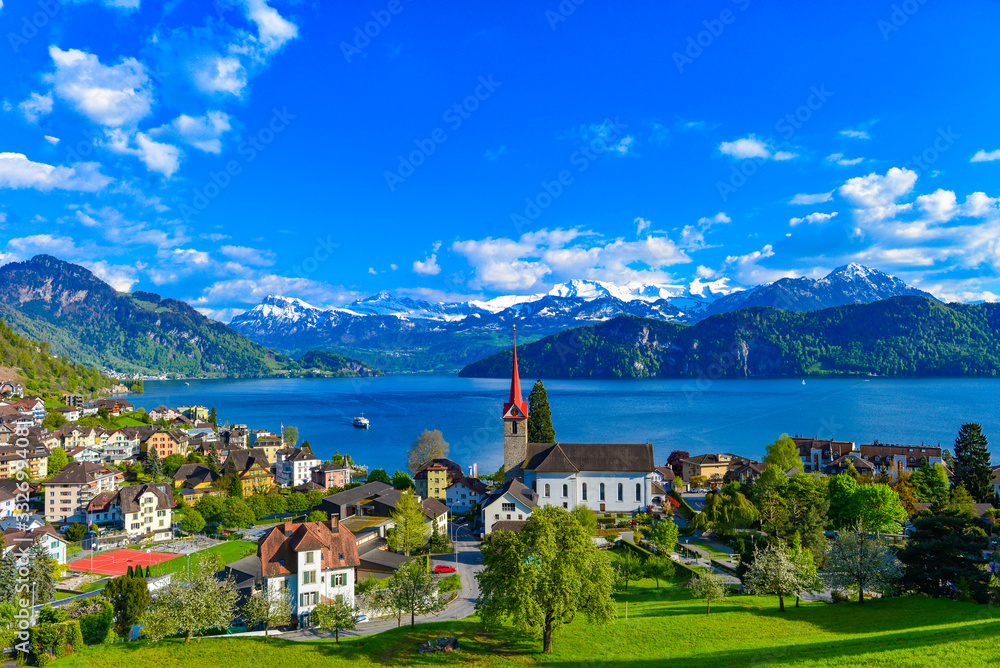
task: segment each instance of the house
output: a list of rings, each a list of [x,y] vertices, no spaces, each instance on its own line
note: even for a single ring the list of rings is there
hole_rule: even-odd
[[[538,505],[539,498],[537,494],[517,479],[513,478],[508,480],[498,489],[485,498],[482,504],[482,515],[484,534],[490,534],[497,522],[506,521],[526,521],[532,512]]]
[[[14,427],[4,424],[0,423],[0,444],[4,444],[12,442],[15,438],[15,432]]]
[[[330,462],[326,462],[314,467],[311,472],[311,480],[325,489],[338,488],[342,488],[351,482],[351,471],[350,467]]]
[[[874,476],[877,472],[876,467],[870,462],[862,458],[859,452],[851,452],[831,462],[823,468],[823,473],[829,475],[835,475],[849,471],[852,464],[859,474]]]
[[[76,461],[95,463],[102,461],[102,453],[93,448],[81,447],[74,447],[65,451],[68,457],[72,457]]]
[[[8,518],[14,514],[17,509],[17,492],[3,488],[0,488],[0,519]],[[26,494],[24,497],[26,501]]]
[[[656,466],[651,473],[651,477],[654,482],[659,483],[664,490],[669,490],[673,488],[675,481],[677,477],[675,472],[670,466]]]
[[[682,472],[682,478],[685,484],[690,484],[691,478],[701,476],[707,479],[712,484],[722,484],[729,469],[730,464],[733,459],[733,455],[726,453],[713,453],[700,455],[681,460]]]
[[[110,415],[115,416],[130,413],[134,411],[134,404],[122,398],[97,399],[94,404],[97,408],[106,410]]]
[[[62,395],[62,400],[67,406],[74,407],[78,407],[82,406],[85,401],[85,397],[81,394],[74,394],[68,393]]]
[[[450,484],[464,475],[462,466],[447,458],[437,458],[426,462],[416,469],[413,480],[416,493],[425,498],[435,498],[442,502],[447,500],[447,489]]]
[[[735,481],[746,484],[756,481],[767,468],[770,464],[742,458],[733,458],[730,468],[726,475],[726,481]]]
[[[103,455],[106,460],[112,463],[117,462],[125,462],[135,460],[141,452],[141,442],[138,430],[130,427],[126,427],[108,433],[104,446]]]
[[[265,432],[252,441],[252,448],[262,451],[265,455],[270,466],[277,463],[277,452],[285,447],[281,437]]]
[[[17,442],[4,444],[0,444],[0,478],[13,478],[19,470],[28,469],[33,480],[39,480],[48,476],[48,458],[50,453],[48,449],[43,443],[41,434],[36,431],[29,431],[25,437],[27,443],[18,444]]]
[[[160,429],[151,433],[146,439],[141,441],[140,447],[142,452],[147,453],[151,450],[154,450],[161,461],[172,454],[181,454],[187,457],[188,449],[188,435],[179,429],[165,430]]]
[[[517,478],[538,495],[538,505],[557,505],[568,509],[580,504],[599,512],[644,512],[652,503],[653,446],[649,443],[599,444],[573,443],[528,443],[528,408],[521,393],[515,344],[509,399],[503,405],[505,478]]]
[[[46,525],[31,529],[23,530],[12,528],[3,532],[3,555],[16,548],[20,551],[37,542],[47,549],[50,557],[56,560],[59,565],[66,565],[67,541],[58,534],[54,527]]]
[[[344,517],[346,522],[353,517],[390,517],[397,507],[402,494],[391,485],[377,481],[325,497],[321,504],[320,509],[327,512],[329,516]],[[422,499],[418,496],[426,522],[430,527],[437,526],[439,533],[445,533],[447,528],[448,507],[435,499]]]
[[[149,411],[148,415],[152,420],[157,422],[165,420],[169,421],[181,415],[177,410],[161,405],[160,406]]]
[[[175,503],[171,487],[168,483],[157,483],[126,486],[119,489],[111,506],[117,509],[121,529],[132,539],[151,539],[155,542],[169,540],[173,537],[172,520],[172,513]]]
[[[473,511],[473,507],[478,505],[488,495],[488,490],[485,484],[476,478],[462,476],[454,481],[446,490],[446,504],[452,513],[464,513]]]
[[[98,407],[95,404],[91,403],[89,404],[85,404],[80,407],[81,415],[84,417],[98,416],[99,411]]]
[[[266,493],[274,487],[274,477],[270,469],[270,465],[264,452],[255,448],[243,450],[231,450],[223,468],[223,475],[234,475],[239,479],[244,497],[257,493]]]
[[[23,397],[25,390],[24,385],[19,381],[7,379],[8,380],[0,380],[0,396],[9,397]]]
[[[276,481],[279,486],[288,487],[294,487],[310,481],[312,469],[320,465],[321,461],[314,455],[309,447],[286,448],[276,451]]]
[[[178,468],[173,475],[174,488],[208,489],[212,487],[221,476],[209,466],[201,463],[185,463]]]
[[[44,519],[39,515],[31,513],[20,513],[0,519],[0,532],[6,531],[10,529],[16,529],[21,531],[25,531],[46,525]],[[4,491],[10,491],[4,488]]]
[[[310,615],[315,606],[341,600],[353,606],[357,569],[360,563],[356,538],[349,530],[334,517],[326,522],[283,523],[271,529],[258,540],[258,553],[227,565],[223,575],[233,577],[238,586],[245,594],[250,595],[254,587],[262,584],[273,591],[284,593],[292,602],[292,611],[301,629],[312,626]]]
[[[53,409],[58,413],[68,422],[75,422],[81,419],[83,415],[82,407],[58,407]]]
[[[50,522],[68,523],[86,521],[87,506],[99,493],[116,490],[125,477],[121,472],[99,464],[83,462],[70,462],[67,466],[53,476],[42,482],[45,502],[45,517]]]
[[[101,429],[93,427],[88,427],[72,424],[65,424],[60,427],[54,432],[61,438],[63,450],[67,450],[78,447],[84,447],[95,448],[101,442]]]
[[[791,438],[798,448],[803,465],[802,470],[807,473],[820,472],[834,461],[856,450],[855,443],[850,441],[839,441],[831,439],[825,439],[802,437],[796,435]]]
[[[880,443],[877,440],[870,444],[864,444],[860,446],[860,454],[862,459],[873,464],[878,471],[888,473],[893,482],[898,481],[901,474],[918,469],[926,462],[932,465],[936,463],[944,463],[941,446],[928,446],[922,445],[916,446]]]
[[[176,409],[181,415],[192,421],[197,420],[208,420],[210,413],[209,409],[203,406],[181,406]]]
[[[220,429],[219,436],[222,441],[227,447],[246,448],[249,443],[249,435],[246,427],[231,426],[227,428]]]
[[[31,415],[39,420],[44,419],[47,412],[44,401],[40,397],[34,396],[28,396],[15,401],[8,402],[8,405],[18,408],[22,412]]]

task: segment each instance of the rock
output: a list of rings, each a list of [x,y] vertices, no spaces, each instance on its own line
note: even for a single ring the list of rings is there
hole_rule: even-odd
[[[419,653],[426,653],[443,651],[444,652],[451,652],[459,650],[459,644],[457,638],[440,638],[422,643],[418,647]]]

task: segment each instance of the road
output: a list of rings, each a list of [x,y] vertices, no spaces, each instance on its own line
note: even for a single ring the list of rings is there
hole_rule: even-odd
[[[432,565],[443,564],[457,567],[462,587],[457,598],[442,611],[429,615],[417,616],[416,623],[423,623],[460,620],[475,613],[475,602],[479,594],[478,582],[474,575],[482,569],[479,543],[466,528],[449,524],[449,530],[455,549],[453,554],[432,559]],[[372,635],[397,627],[396,619],[372,621],[358,625],[357,629],[340,632],[343,637]],[[310,629],[280,634],[281,639],[296,640],[311,640],[319,638],[332,638],[334,634],[317,629]],[[404,618],[403,625],[408,624],[410,619]]]

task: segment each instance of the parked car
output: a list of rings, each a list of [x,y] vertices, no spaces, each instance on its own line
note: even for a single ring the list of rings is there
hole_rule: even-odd
[[[369,622],[369,617],[365,614],[359,614],[355,619],[355,623],[365,623]]]
[[[458,570],[453,566],[451,566],[440,564],[434,567],[434,573],[453,573]]]
[[[467,518],[461,517],[454,521],[455,526],[456,525],[461,525],[465,523]]]

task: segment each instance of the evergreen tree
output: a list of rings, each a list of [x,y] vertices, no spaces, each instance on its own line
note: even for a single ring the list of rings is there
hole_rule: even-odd
[[[135,576],[130,567],[130,573],[125,576],[120,576],[107,583],[101,595],[110,602],[114,610],[114,617],[115,629],[119,636],[127,638],[132,627],[137,624],[150,602],[150,595],[146,579]]]
[[[47,603],[55,599],[55,587],[54,570],[55,560],[51,558],[48,549],[42,544],[41,539],[37,539],[28,550],[28,566],[29,570],[28,579],[34,585],[35,605]]]
[[[210,467],[214,467],[214,470],[217,471],[221,468],[221,463],[218,452],[215,442],[212,442],[210,446],[210,452],[208,460]]]
[[[0,561],[0,603],[12,603],[17,599],[16,590],[17,568],[15,551],[11,549]]]
[[[978,503],[987,503],[993,500],[993,491],[991,485],[992,474],[991,467],[991,457],[988,446],[988,442],[979,423],[966,423],[961,426],[959,433],[955,440],[954,469],[956,484],[963,484],[967,490]]]
[[[213,406],[210,410],[209,417],[209,422],[214,426],[212,427],[217,427],[217,409]]]
[[[990,547],[986,531],[989,525],[983,520],[971,517],[959,510],[949,509],[935,515],[922,515],[914,520],[914,531],[906,547],[898,553],[898,557],[905,567],[903,583],[925,594],[935,597],[950,597],[953,593],[953,587],[960,587],[960,594],[980,602],[986,602],[991,575],[984,567],[987,562],[984,552]]]
[[[158,479],[162,472],[162,463],[155,448],[150,447],[147,451],[146,456],[144,460],[143,467],[144,472],[152,478],[150,479],[154,482]]]
[[[555,443],[555,434],[551,418],[551,412],[547,398],[547,393],[540,378],[535,383],[528,397],[529,406],[528,429],[528,441],[534,443]]]

